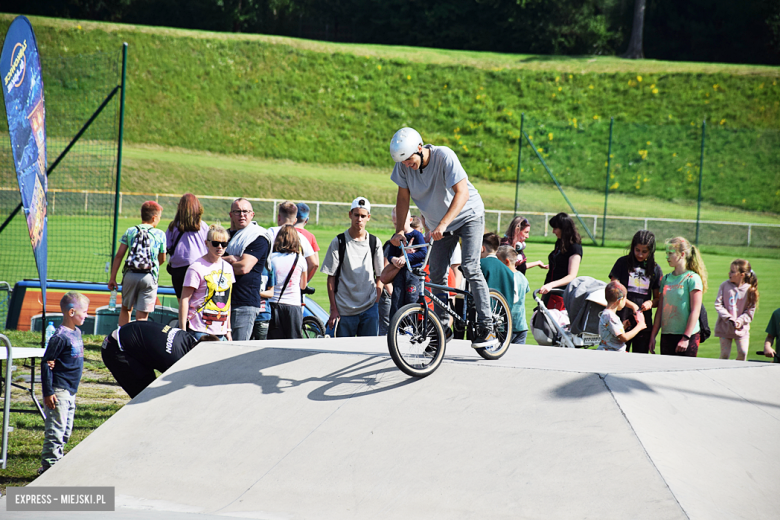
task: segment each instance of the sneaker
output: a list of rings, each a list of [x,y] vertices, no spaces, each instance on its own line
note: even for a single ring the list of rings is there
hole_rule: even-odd
[[[472,341],[472,348],[478,349],[483,348],[489,348],[498,346],[499,342],[495,334],[491,328],[484,328],[480,327],[477,333],[477,337]]]

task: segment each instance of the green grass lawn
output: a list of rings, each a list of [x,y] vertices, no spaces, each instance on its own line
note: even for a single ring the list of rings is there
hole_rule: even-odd
[[[397,187],[390,179],[392,164],[383,167],[363,167],[353,164],[336,165],[262,159],[250,156],[231,155],[145,145],[127,145],[124,149],[122,191],[144,193],[190,193],[231,197],[237,196],[298,200],[349,201],[358,196],[365,196],[374,203],[394,204]],[[697,212],[695,201],[677,199],[672,201],[633,194],[611,193],[609,199],[609,215],[695,219]],[[519,210],[557,213],[570,210],[557,188],[551,184],[523,182],[520,188]],[[701,212],[701,220],[766,223],[777,224],[780,220],[778,213],[760,212],[704,202]],[[482,197],[487,209],[513,211],[515,202],[515,183],[492,181],[480,178],[470,178]],[[602,215],[604,207],[604,192],[563,185],[566,193],[580,213]],[[174,207],[165,210],[176,212]]]
[[[130,43],[125,138],[127,142],[318,164],[353,164],[388,169],[387,142],[395,130],[406,125],[418,127],[426,141],[455,148],[471,177],[500,181],[514,180],[521,113],[527,113],[526,128],[566,187],[602,189],[610,116],[616,117],[612,191],[671,199],[696,198],[701,120],[708,122],[704,186],[705,201],[745,208],[779,211],[777,156],[780,104],[779,68],[712,64],[684,64],[599,57],[548,57],[311,42],[294,39],[48,19],[32,17],[42,57],[51,117],[46,120],[49,137],[70,136],[57,111],[92,92],[96,74],[85,72],[77,77],[46,64],[96,50],[117,52],[123,41]],[[541,184],[551,182],[528,153],[521,180]],[[10,22],[11,16],[0,16],[0,30]]]

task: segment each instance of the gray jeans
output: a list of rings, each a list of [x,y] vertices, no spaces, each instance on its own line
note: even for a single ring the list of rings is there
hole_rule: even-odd
[[[253,329],[255,320],[261,309],[259,307],[245,306],[233,307],[231,314],[232,341],[246,341],[250,339]]]
[[[461,266],[464,276],[470,285],[470,292],[474,298],[477,314],[477,321],[484,327],[492,327],[492,317],[489,300],[489,290],[480,267],[480,259],[482,240],[484,232],[484,216],[481,216],[464,224],[456,230],[451,230],[454,236],[446,236],[435,243],[432,249],[429,262],[431,280],[433,284],[446,285],[450,258],[460,237],[462,252],[462,262]],[[446,324],[448,320],[447,312],[437,306],[437,313],[442,319],[442,323]],[[446,301],[446,294],[439,298]]]
[[[53,410],[44,406],[45,416],[45,430],[42,454],[42,466],[45,471],[64,456],[64,448],[70,438],[73,427],[75,408],[75,394],[71,394],[67,389],[53,388],[57,401]]]

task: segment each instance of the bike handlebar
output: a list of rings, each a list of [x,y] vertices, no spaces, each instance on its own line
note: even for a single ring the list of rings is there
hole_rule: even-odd
[[[412,245],[402,244],[401,247],[405,261],[406,268],[411,272],[415,274],[410,264],[407,252],[407,250],[411,250],[424,247],[428,247],[425,258],[420,268],[419,268],[421,272],[428,263],[431,251],[431,247],[434,245],[434,241],[431,237],[429,241],[421,244]],[[446,237],[453,236],[453,232],[449,231],[446,231],[441,234]]]

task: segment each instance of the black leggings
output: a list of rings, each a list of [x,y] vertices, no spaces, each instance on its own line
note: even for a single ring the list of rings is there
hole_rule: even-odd
[[[185,276],[189,266],[182,266],[184,267],[171,268],[170,271],[172,282],[176,295],[177,299],[181,299],[183,285]]]

